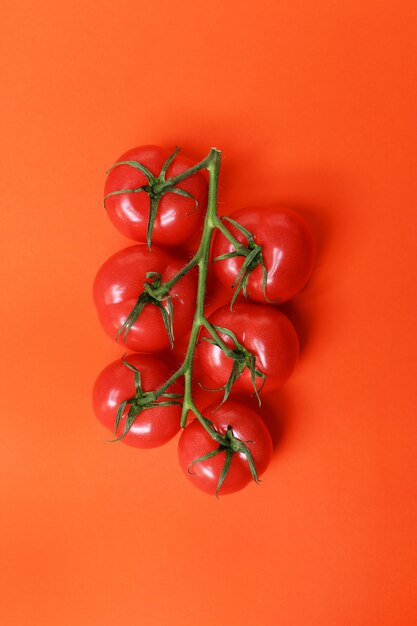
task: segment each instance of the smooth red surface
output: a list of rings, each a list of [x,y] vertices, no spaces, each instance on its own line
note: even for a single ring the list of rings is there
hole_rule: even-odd
[[[261,626],[415,626],[417,619],[416,369],[417,199],[417,78],[416,0],[315,0],[203,1],[74,0],[70,2],[2,0],[1,89],[0,101],[1,169],[1,343],[0,408],[1,419],[0,622],[6,626],[212,626],[218,624]],[[204,157],[212,144],[223,150],[220,189],[220,210],[230,213],[244,206],[279,204],[300,211],[312,226],[318,243],[317,263],[308,287],[286,308],[301,338],[301,355],[295,373],[281,390],[264,401],[276,442],[273,459],[261,483],[218,501],[192,488],[178,467],[176,440],[161,449],[144,451],[108,443],[91,407],[92,386],[100,370],[124,352],[107,338],[98,323],[90,292],[95,274],[106,258],[131,243],[112,228],[101,203],[106,171],[119,153],[144,143],[181,147],[193,159]]]

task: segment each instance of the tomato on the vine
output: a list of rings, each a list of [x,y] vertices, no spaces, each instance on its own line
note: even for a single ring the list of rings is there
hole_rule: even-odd
[[[246,287],[248,299],[262,303],[274,303],[287,301],[294,296],[305,286],[312,272],[316,248],[314,238],[310,227],[302,216],[295,211],[283,207],[245,208],[232,213],[229,217],[253,234],[254,244],[262,247],[262,257],[265,269],[259,264],[248,274]],[[229,256],[215,262],[216,275],[225,286],[230,287],[235,283],[244,262],[244,256]],[[213,258],[232,254],[236,249],[219,231],[215,237],[213,247]],[[245,246],[248,242],[248,237],[226,218],[225,224],[234,237]]]
[[[278,388],[287,380],[293,371],[297,361],[299,349],[298,337],[293,325],[286,315],[273,306],[241,302],[235,304],[232,312],[227,304],[216,310],[208,319],[212,327],[230,330],[242,348],[242,355],[246,349],[253,357],[247,358],[248,367],[244,368],[233,384],[233,390],[254,393],[255,384],[257,390]],[[221,347],[212,342],[212,337],[206,329],[202,330],[198,347],[198,356],[203,368],[219,387],[226,387],[231,376],[235,361],[224,353]],[[228,348],[236,350],[236,343],[230,335],[221,330],[216,331]],[[254,357],[255,374],[250,373],[250,359]]]
[[[184,473],[195,486],[209,494],[225,495],[241,490],[254,479],[247,456],[243,451],[233,452],[230,465],[224,481],[218,490],[218,486],[227,458],[226,449],[222,449],[196,418],[185,429],[182,433],[178,444],[178,454],[180,466]],[[225,435],[230,428],[234,437],[246,446],[251,455],[258,478],[265,471],[271,459],[273,446],[271,436],[265,424],[259,415],[248,407],[240,403],[232,401],[227,401],[219,407],[215,404],[208,407],[203,411],[203,417],[210,421],[219,435]],[[198,459],[211,453],[215,453],[207,458],[200,460]],[[218,449],[218,453],[213,452]]]
[[[207,181],[204,173],[196,172],[173,186],[173,190],[165,192],[160,198],[152,233],[152,243],[169,247],[182,245],[201,228],[207,203]],[[149,177],[142,171],[129,164],[114,165],[109,171],[105,185],[105,205],[108,215],[115,227],[127,237],[140,242],[146,242],[150,208],[150,194],[158,192],[158,183],[153,190],[137,190],[149,187]],[[165,163],[170,156],[170,152],[164,148],[152,145],[135,147],[122,155],[116,162],[135,162],[144,165],[155,178],[160,175]],[[194,165],[193,161],[177,153],[165,172],[165,180],[184,173]],[[125,190],[125,193],[114,193]]]
[[[153,352],[162,350],[170,346],[171,342],[166,323],[167,315],[172,324],[174,338],[179,338],[191,330],[196,298],[197,278],[195,270],[188,272],[170,289],[171,299],[163,298],[160,302],[145,304],[136,321],[128,328],[123,329],[140,296],[144,291],[144,283],[150,281],[149,275],[159,275],[162,282],[168,281],[178,274],[185,263],[163,250],[154,246],[150,252],[146,244],[137,244],[121,250],[109,258],[98,271],[93,285],[93,295],[100,321],[106,333],[121,345],[137,352]],[[170,302],[173,308],[170,313]]]
[[[135,353],[111,364],[100,373],[94,386],[93,403],[96,416],[113,434],[113,439],[142,449],[162,445],[184,427],[178,446],[179,462],[184,473],[195,486],[209,494],[222,495],[239,491],[252,481],[258,482],[271,460],[273,444],[270,432],[258,412],[251,407],[261,392],[279,388],[291,375],[297,362],[299,347],[297,334],[290,320],[274,305],[290,299],[304,287],[312,271],[315,255],[315,242],[308,223],[295,211],[277,206],[264,209],[246,208],[220,219],[217,203],[221,151],[212,147],[204,159],[194,164],[176,151],[170,152],[157,146],[145,145],[125,152],[107,173],[104,202],[109,218],[120,231],[138,243],[116,253],[103,264],[95,277],[93,295],[101,325],[110,337]],[[216,299],[210,302],[210,281],[215,278]],[[169,349],[163,356],[152,357],[145,354]],[[212,312],[217,302],[229,303]],[[213,260],[214,272],[208,272]],[[241,301],[240,295],[253,302]]]
[[[136,393],[134,372],[119,359],[104,368],[97,378],[93,390],[93,407],[96,415],[100,422],[113,433],[116,438],[120,438],[123,434],[130,405],[125,406],[117,430],[115,429],[117,412],[121,403],[134,398]],[[162,402],[166,402],[168,398],[162,397],[156,401],[155,406],[141,410],[136,416],[130,430],[120,440],[129,445],[140,448],[154,448],[164,444],[174,437],[180,428],[181,408],[180,404],[172,404],[168,406],[157,406]],[[141,388],[145,392],[155,391],[168,380],[170,373],[168,369],[161,360],[147,355],[131,354],[123,359],[139,371]],[[167,389],[167,393],[174,393],[179,395],[181,391],[181,386],[177,381]]]

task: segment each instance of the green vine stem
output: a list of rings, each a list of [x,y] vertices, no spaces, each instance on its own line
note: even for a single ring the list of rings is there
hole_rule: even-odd
[[[159,389],[154,392],[157,398],[164,393],[168,387],[180,377],[184,375],[184,395],[181,422],[181,426],[185,427],[188,412],[192,411],[212,437],[221,443],[221,439],[216,434],[196,406],[192,396],[192,375],[194,356],[199,334],[202,326],[208,329],[211,334],[217,335],[216,331],[208,321],[204,313],[204,303],[205,299],[211,239],[218,222],[220,221],[217,215],[217,196],[221,154],[219,150],[212,148],[207,158],[177,178],[185,178],[185,175],[190,175],[199,169],[206,167],[209,173],[209,189],[207,209],[200,245],[196,253],[187,265],[170,281],[160,286],[158,295],[165,295],[180,278],[197,265],[199,270],[197,294],[197,301],[192,329],[185,358],[181,366]],[[231,350],[224,345],[226,352]]]
[[[149,406],[160,398],[167,396],[167,390],[179,377],[184,377],[184,391],[182,404],[181,427],[185,428],[188,414],[191,410],[204,428],[219,445],[218,451],[226,450],[228,463],[222,475],[221,483],[227,474],[231,454],[242,451],[247,457],[253,478],[256,482],[258,478],[250,452],[245,443],[236,439],[230,429],[224,436],[216,431],[211,421],[203,416],[194,402],[192,391],[193,362],[200,331],[204,327],[211,337],[211,341],[219,346],[227,356],[235,361],[242,360],[241,347],[236,344],[237,349],[230,348],[220,336],[218,330],[210,323],[205,315],[204,309],[211,242],[214,231],[219,230],[234,247],[236,256],[249,257],[252,252],[251,245],[245,246],[234,237],[217,213],[217,202],[218,186],[221,158],[221,151],[213,147],[205,158],[194,166],[177,176],[165,180],[165,170],[160,177],[151,181],[157,188],[154,192],[160,196],[167,191],[172,190],[173,186],[202,169],[207,169],[209,174],[209,185],[207,209],[199,248],[191,260],[169,281],[162,283],[157,280],[147,284],[142,299],[153,299],[157,304],[170,297],[170,290],[180,279],[194,267],[198,267],[198,281],[196,306],[191,333],[185,357],[181,365],[160,388],[146,394],[146,402]],[[245,350],[246,366],[251,371],[252,381],[257,376],[265,376],[255,369],[255,357]],[[128,162],[134,167],[141,169],[141,164],[134,162]],[[124,408],[119,408],[119,421]],[[134,403],[134,408],[140,402],[137,398]],[[231,389],[226,389],[225,400]],[[257,395],[256,384],[254,386]]]

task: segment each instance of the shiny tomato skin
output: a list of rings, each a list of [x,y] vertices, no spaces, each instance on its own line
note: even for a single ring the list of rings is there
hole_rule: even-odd
[[[259,415],[249,407],[234,401],[227,401],[223,405],[213,404],[206,408],[202,413],[206,418],[212,421],[215,428],[220,434],[225,434],[228,426],[232,426],[234,436],[246,444],[252,455],[258,475],[261,476],[271,461],[273,446],[271,436],[265,424]],[[180,437],[178,445],[178,455],[180,466],[186,476],[198,489],[215,496],[220,475],[225,461],[226,455],[224,451],[206,460],[191,465],[193,461],[213,450],[218,448],[218,444],[209,435],[196,418],[185,428]],[[242,489],[253,480],[246,456],[240,453],[234,453],[228,475],[219,491],[220,496],[233,493]]]
[[[119,406],[122,402],[135,396],[134,372],[127,367],[120,359],[105,367],[97,378],[93,390],[93,407],[98,420],[117,437],[123,433],[128,407],[124,411],[117,433],[114,432],[116,415]],[[121,440],[125,444],[139,448],[153,448],[163,445],[175,436],[180,428],[181,408],[178,404],[164,407],[155,407],[143,410],[136,418],[130,430]],[[141,383],[143,391],[151,391],[161,386],[170,376],[169,369],[158,359],[147,355],[131,354],[124,358],[139,370],[141,375]],[[171,393],[181,393],[181,387],[177,382],[167,390]]]
[[[164,282],[174,277],[184,265],[184,261],[175,258],[167,252],[154,246],[150,252],[146,244],[137,244],[121,250],[109,258],[98,271],[93,285],[93,297],[101,324],[106,333],[115,341],[118,331],[135,305],[143,287],[147,272],[159,272]],[[116,338],[119,344],[133,351],[143,353],[160,351],[171,346],[160,309],[152,304],[147,304],[125,338],[123,332]],[[179,338],[191,330],[196,298],[197,274],[192,270],[179,280],[172,289],[173,317],[174,338]]]
[[[278,388],[284,384],[293,371],[298,358],[299,348],[298,337],[293,325],[286,315],[272,306],[243,302],[235,303],[232,312],[228,304],[216,310],[209,318],[211,324],[232,330],[239,342],[256,357],[256,368],[267,376],[263,387],[264,391]],[[209,336],[205,328],[200,337],[200,342],[198,346],[198,355],[202,367],[218,386],[224,386],[228,381],[233,365],[232,359],[226,356],[219,347],[203,339]],[[253,393],[254,389],[249,370],[245,368],[233,386],[233,390]],[[223,333],[218,334],[229,347],[234,348],[234,343],[232,339]],[[262,386],[263,380],[260,376],[255,379],[259,390]]]
[[[188,192],[199,202],[197,206],[193,199],[168,192],[161,197],[152,234],[152,242],[157,245],[169,247],[182,245],[201,228],[207,203],[207,179],[201,172],[197,172],[175,186]],[[146,238],[149,214],[149,195],[145,192],[119,194],[108,197],[105,202],[107,213],[114,226],[128,238],[141,242],[146,242]],[[110,170],[105,183],[105,195],[118,190],[136,188],[148,184],[148,179],[143,173],[129,165],[119,165]],[[147,145],[134,148],[121,155],[116,162],[131,160],[138,161],[147,167],[153,175],[158,176],[171,151],[158,146]],[[179,153],[167,169],[166,179],[180,174],[196,164]]]
[[[263,250],[263,258],[268,274],[266,291],[267,301],[264,296],[262,267],[258,266],[251,272],[248,283],[248,298],[253,301],[263,303],[270,301],[275,303],[287,301],[300,292],[310,278],[315,260],[316,248],[314,237],[310,227],[303,217],[295,211],[282,207],[271,207],[263,209],[255,208],[240,209],[229,216],[252,233],[256,244],[261,245]],[[225,286],[231,287],[243,263],[243,256],[217,261],[215,265],[216,275]],[[213,244],[213,258],[234,251],[234,246],[218,231]],[[236,227],[226,221],[226,226],[237,239],[246,245],[248,239]]]

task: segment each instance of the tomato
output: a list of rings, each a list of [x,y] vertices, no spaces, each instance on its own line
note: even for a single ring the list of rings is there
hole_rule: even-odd
[[[174,277],[184,265],[183,261],[156,247],[151,252],[145,244],[136,244],[120,251],[109,258],[98,271],[93,285],[93,297],[103,329],[110,337],[129,349],[138,352],[149,352],[158,351],[170,346],[170,340],[160,307],[150,303],[145,305],[137,320],[126,334],[126,329],[116,337],[144,290],[143,285],[147,278],[147,273],[159,273],[162,281],[167,281]],[[196,299],[197,275],[195,271],[191,271],[181,278],[171,289],[173,333],[176,339],[191,331]],[[159,304],[169,313],[169,304],[166,299]]]
[[[172,192],[166,192],[160,198],[152,233],[152,243],[169,247],[182,245],[201,228],[207,203],[207,179],[200,171],[174,185],[174,190],[185,192],[187,196]],[[107,213],[115,227],[127,237],[140,242],[147,242],[147,231],[150,212],[150,199],[147,191],[141,191],[111,195],[105,199]],[[123,164],[113,167],[108,174],[105,185],[105,196],[116,191],[136,189],[149,184],[148,176],[132,166]],[[169,151],[161,147],[149,145],[134,148],[121,155],[117,161],[135,161],[141,163],[156,177],[160,174],[164,164],[170,155]],[[178,153],[167,169],[165,179],[176,176],[186,171],[195,164],[187,158]]]
[[[115,432],[116,414],[121,403],[135,397],[135,373],[124,364],[122,360],[117,360],[106,367],[99,375],[96,380],[93,391],[93,407],[98,420],[118,438],[123,434],[130,405],[125,406],[116,434]],[[177,404],[167,406],[156,406],[149,408],[144,408],[136,417],[128,433],[120,440],[124,443],[139,448],[153,448],[164,444],[177,434],[180,428],[181,406]],[[124,359],[140,372],[141,387],[144,392],[154,391],[167,381],[170,375],[168,368],[158,359],[147,355],[131,354]],[[168,388],[166,392],[178,394],[181,392],[181,387],[177,382]],[[168,401],[168,398],[161,397],[157,402]]]
[[[216,310],[207,320],[213,325],[230,330],[244,349],[248,350],[255,358],[255,366],[260,375],[256,375],[254,379],[257,390],[263,389],[268,390],[278,388],[289,378],[297,362],[299,347],[297,334],[290,320],[280,311],[272,306],[241,302],[235,304],[232,312],[228,304]],[[221,387],[226,386],[231,375],[234,362],[232,358],[228,357],[219,346],[205,340],[212,337],[205,328],[200,337],[200,342],[198,346],[198,354],[201,365],[210,377]],[[254,392],[254,385],[249,368],[245,367],[232,386],[234,391]],[[236,345],[233,339],[223,332],[217,331],[221,338],[228,347],[234,349]]]
[[[225,435],[229,427],[236,439],[245,444],[251,453],[258,477],[265,471],[272,457],[272,441],[271,436],[263,421],[257,413],[248,407],[238,402],[228,401],[218,407],[215,403],[203,411],[203,416],[211,422],[218,433]],[[196,462],[201,457],[219,448],[219,445],[196,419],[189,424],[181,434],[178,445],[178,455],[180,465],[184,473],[195,486],[209,494],[216,494],[226,459],[226,450],[222,450],[210,458]],[[223,483],[218,491],[218,495],[226,495],[240,490],[253,480],[248,459],[245,453],[239,451],[233,453],[229,470]]]
[[[253,234],[254,244],[262,246],[262,255],[267,274],[266,288],[264,293],[264,275],[261,265],[257,265],[250,273],[247,284],[247,294],[250,299],[257,302],[284,302],[296,295],[306,284],[312,272],[315,256],[315,241],[310,227],[301,215],[287,208],[279,207],[271,207],[264,210],[257,208],[246,208],[233,213],[229,216]],[[215,262],[215,270],[218,278],[225,286],[230,287],[236,279],[244,261],[242,255],[221,260]],[[233,252],[236,248],[218,231],[213,244],[213,258]],[[225,220],[225,225],[236,238],[246,246],[248,242],[247,236]]]

